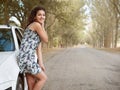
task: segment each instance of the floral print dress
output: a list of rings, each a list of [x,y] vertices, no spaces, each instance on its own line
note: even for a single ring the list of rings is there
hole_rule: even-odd
[[[36,56],[35,58],[36,50],[41,40],[40,39],[39,35],[37,34],[38,33],[27,28],[24,33],[24,34],[20,47],[19,53],[17,57],[18,67],[19,65],[20,71],[21,73],[25,72],[33,74],[37,74],[37,73],[41,72],[41,69],[39,65],[36,61],[37,61],[36,58],[37,60]]]

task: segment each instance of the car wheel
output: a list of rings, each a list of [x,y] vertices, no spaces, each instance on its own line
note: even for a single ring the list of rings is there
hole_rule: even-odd
[[[16,90],[24,90],[24,79],[22,77],[18,76],[16,88]]]

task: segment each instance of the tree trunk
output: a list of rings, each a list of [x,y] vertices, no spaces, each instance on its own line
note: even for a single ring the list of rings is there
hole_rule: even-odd
[[[3,23],[8,24],[9,17],[8,6],[8,0],[5,1],[7,2],[4,2],[4,12],[5,22]]]
[[[112,34],[110,30],[109,29],[105,35],[104,40],[104,47],[106,48],[110,48],[111,47],[112,37],[111,39],[112,35]]]
[[[119,20],[117,17],[117,14],[116,16],[116,25],[115,29],[116,27],[115,33],[115,37],[114,44],[115,42],[114,47],[115,49],[117,46],[118,34],[118,26],[119,22],[118,24]]]

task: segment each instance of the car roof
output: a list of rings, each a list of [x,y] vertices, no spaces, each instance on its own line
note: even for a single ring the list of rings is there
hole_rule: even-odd
[[[12,28],[8,25],[0,25],[0,28]]]
[[[8,25],[0,25],[0,28],[8,28],[9,29],[13,27],[16,28],[23,29],[20,27]]]

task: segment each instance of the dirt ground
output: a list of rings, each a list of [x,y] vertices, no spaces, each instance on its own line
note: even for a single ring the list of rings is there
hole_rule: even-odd
[[[116,48],[103,48],[97,50],[102,50],[112,53],[120,54],[120,47]]]
[[[43,57],[45,60],[53,56],[53,55],[58,53],[62,51],[63,50],[65,49],[63,48],[45,48],[41,51],[43,51]],[[120,54],[120,47],[116,48],[98,48],[96,49],[106,51],[112,53]]]
[[[43,48],[42,53],[43,51],[43,59],[45,63],[48,59],[53,57],[57,54],[64,50],[66,48]],[[99,50],[105,51],[111,53],[120,54],[120,47],[116,48],[96,48]]]
[[[48,59],[49,61],[49,58],[51,58],[55,56],[57,54],[64,50],[64,48],[45,48],[42,50],[43,54],[43,59],[45,63]]]
[[[86,47],[81,46],[81,47],[72,48],[60,49],[49,49],[43,52],[43,57],[45,61],[46,73],[48,77],[48,79],[43,89],[41,90],[120,90],[120,60],[119,49],[98,49]]]

